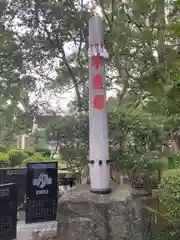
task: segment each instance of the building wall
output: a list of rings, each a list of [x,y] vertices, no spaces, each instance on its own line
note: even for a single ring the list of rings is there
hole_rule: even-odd
[[[23,135],[18,135],[17,138],[17,148],[23,149],[27,149],[29,146],[29,136],[26,134],[21,134]]]

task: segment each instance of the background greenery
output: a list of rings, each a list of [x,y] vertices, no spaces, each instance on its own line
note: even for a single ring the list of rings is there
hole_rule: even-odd
[[[6,161],[12,166],[25,166],[29,160],[43,161],[49,159],[35,148],[43,139],[44,145],[55,139],[60,150],[60,162],[65,161],[68,166],[75,167],[81,170],[87,165],[88,147],[88,60],[87,56],[88,42],[88,20],[92,13],[87,6],[80,8],[78,0],[38,0],[34,1],[18,0],[12,0],[7,3],[0,1],[0,93],[0,145],[0,160]],[[172,219],[170,226],[174,239],[179,233],[173,229],[179,229],[178,216],[174,215],[179,206],[179,176],[180,160],[179,153],[175,153],[174,144],[178,152],[180,148],[179,136],[180,114],[180,28],[179,20],[180,6],[180,0],[138,0],[134,1],[106,0],[100,2],[105,28],[105,42],[110,56],[106,63],[106,87],[113,92],[113,96],[108,99],[107,104],[109,123],[109,135],[110,157],[116,167],[122,169],[128,174],[136,165],[149,174],[158,171],[160,176],[166,178],[160,187],[164,195],[158,197],[167,205],[167,217]],[[32,115],[58,115],[58,121],[48,125],[42,131],[38,130],[32,137],[32,153],[16,149],[16,136],[23,133],[30,134],[32,129],[32,124],[25,113]],[[70,101],[66,112],[61,107],[61,96],[73,89],[74,96],[68,95]],[[47,98],[48,94],[56,100],[56,105],[53,109]],[[174,206],[168,202],[165,195],[173,195]],[[158,239],[167,239],[161,235]],[[70,45],[71,51],[66,50]]]

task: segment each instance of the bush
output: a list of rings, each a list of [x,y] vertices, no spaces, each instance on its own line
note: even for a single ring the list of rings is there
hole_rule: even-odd
[[[168,219],[171,226],[171,234],[173,235],[173,239],[179,239],[180,237],[180,190],[179,192],[180,186],[180,176],[178,173],[177,175],[171,176],[170,176],[166,179],[164,179],[159,187],[160,192],[159,195],[160,201],[166,206],[167,210],[165,215],[167,219]]]
[[[51,155],[51,151],[47,149],[36,149],[36,152],[39,153],[44,157],[50,157]]]
[[[32,157],[35,161],[36,162],[38,162],[47,161],[49,158],[44,157],[41,153],[37,152],[35,152]]]
[[[154,240],[170,240],[172,239],[172,235],[171,237],[169,230],[168,232],[168,229],[161,229],[161,226],[159,229],[155,228],[156,229],[152,229],[152,234],[151,239]]]
[[[168,168],[170,169],[175,168],[179,168],[180,166],[180,153],[178,152],[176,153],[171,153],[168,157]]]
[[[7,152],[7,148],[4,146],[0,146],[0,152],[5,153]]]
[[[21,166],[24,167],[26,167],[28,163],[33,162],[34,162],[32,158],[28,157],[30,158],[28,158],[23,161]]]
[[[23,151],[25,150],[17,149],[13,149],[9,151],[8,152],[8,160],[10,164],[11,167],[20,166],[24,160],[28,158],[29,156],[28,154]]]
[[[34,153],[34,154],[23,161],[22,166],[25,166],[23,167],[27,166],[28,163],[33,162],[44,162],[49,161],[49,158],[44,157],[39,153],[35,152],[37,153]]]
[[[7,161],[8,159],[8,155],[6,153],[2,152],[0,152],[0,161]]]
[[[21,151],[23,151],[30,156],[32,156],[34,154],[33,150],[28,149],[24,149]]]

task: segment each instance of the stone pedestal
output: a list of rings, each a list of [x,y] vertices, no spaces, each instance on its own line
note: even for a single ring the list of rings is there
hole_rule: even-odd
[[[89,185],[76,185],[76,186],[67,191],[59,200],[58,204],[57,223],[58,221],[57,232],[57,240],[149,240],[149,236],[148,236],[142,215],[142,202],[139,196],[135,198],[136,192],[129,185],[116,185],[112,187],[112,193],[105,195],[98,195],[94,194],[89,191]]]

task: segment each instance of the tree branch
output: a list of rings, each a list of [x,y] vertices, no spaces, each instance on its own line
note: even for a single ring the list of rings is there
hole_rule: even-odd
[[[44,30],[46,33],[48,37],[48,39],[51,44],[54,48],[55,50],[58,46],[58,49],[62,55],[62,58],[67,69],[74,85],[76,94],[79,111],[81,111],[82,107],[81,100],[80,92],[79,91],[77,82],[76,77],[75,77],[71,68],[67,60],[64,49],[62,45],[57,38],[56,36],[56,44],[54,44],[53,40],[52,40],[49,32],[45,24],[44,25]],[[57,54],[58,58],[60,57]]]

